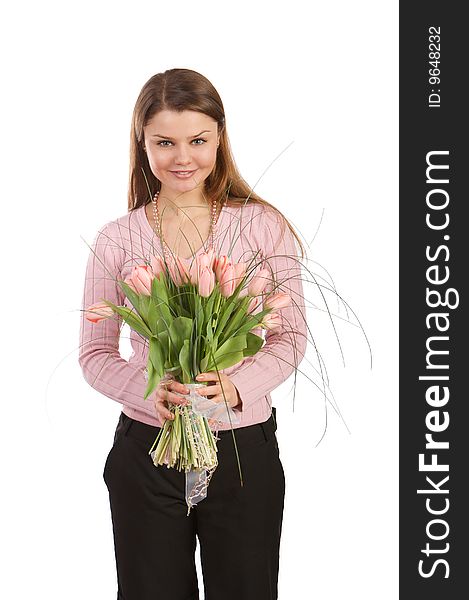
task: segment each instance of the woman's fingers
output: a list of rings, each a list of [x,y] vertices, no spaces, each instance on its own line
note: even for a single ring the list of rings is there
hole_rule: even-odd
[[[179,394],[187,394],[189,391],[184,384],[174,381],[169,381],[165,380],[159,384],[156,391],[155,406],[157,412],[162,419],[163,420],[170,419],[170,420],[174,419],[174,415],[168,408],[168,403],[183,405],[187,404],[187,400],[174,392],[179,392]]]
[[[158,414],[163,422],[163,424],[165,420],[173,420],[174,418],[174,414],[162,405],[157,403],[156,409],[158,413]]]
[[[174,392],[177,392],[181,394],[188,394],[190,391],[184,384],[176,381],[170,381],[168,385],[168,389],[170,389]]]
[[[163,390],[159,393],[157,393],[157,395],[160,399],[161,401],[166,402],[170,402],[174,404],[186,404],[188,400],[180,395],[179,395],[172,392],[167,392]]]
[[[157,396],[163,401],[170,402],[174,404],[184,404],[188,401],[180,395],[189,393],[189,390],[182,384],[178,382],[170,382],[157,387]]]
[[[202,396],[207,397],[214,396],[220,394],[222,394],[222,390],[220,385],[218,384],[210,384],[208,385],[203,387],[197,388],[197,393]]]
[[[163,424],[165,420],[171,420],[175,419],[173,414],[162,402],[157,399],[156,401],[155,399],[155,408],[160,418],[163,422]]]

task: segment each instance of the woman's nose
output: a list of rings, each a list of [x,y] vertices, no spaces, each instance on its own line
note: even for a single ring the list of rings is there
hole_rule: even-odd
[[[191,162],[190,155],[190,149],[184,146],[179,146],[178,150],[176,154],[176,161],[178,164],[185,165],[190,163]]]

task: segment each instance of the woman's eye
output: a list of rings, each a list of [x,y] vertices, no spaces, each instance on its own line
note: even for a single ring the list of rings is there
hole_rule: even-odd
[[[169,143],[167,144],[172,144],[172,142],[168,140],[163,140],[159,142],[158,141],[157,145],[165,147],[168,147],[164,144]],[[201,138],[197,138],[192,141],[195,142],[200,141],[205,143],[208,140]],[[202,144],[194,144],[197,145],[204,145]]]

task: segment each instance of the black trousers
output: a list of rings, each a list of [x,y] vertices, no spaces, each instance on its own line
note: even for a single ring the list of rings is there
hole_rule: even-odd
[[[279,553],[285,490],[285,479],[276,437],[275,407],[272,416],[264,423],[234,429],[243,479],[242,488],[231,429],[218,432],[218,465],[211,478],[206,497],[192,508],[188,517],[185,496],[185,474],[173,468],[154,465],[148,453],[160,429],[132,419],[121,413],[112,447],[106,460],[103,477],[109,492],[118,582],[118,600],[200,600],[195,562],[196,536],[199,541],[205,600],[276,600],[279,565]]]

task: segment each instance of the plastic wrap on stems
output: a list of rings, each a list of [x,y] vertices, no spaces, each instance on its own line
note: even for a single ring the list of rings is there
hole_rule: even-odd
[[[155,466],[166,464],[168,468],[175,467],[185,471],[185,495],[188,508],[187,517],[191,508],[206,497],[210,480],[218,464],[216,443],[218,439],[211,430],[208,424],[209,418],[220,424],[226,423],[239,424],[240,420],[239,415],[223,401],[217,403],[197,393],[197,388],[206,387],[204,383],[190,383],[185,385],[191,392],[185,395],[176,393],[188,400],[188,404],[184,406],[169,404],[174,410],[175,419],[166,422],[155,442],[161,437],[156,449],[150,453]]]

